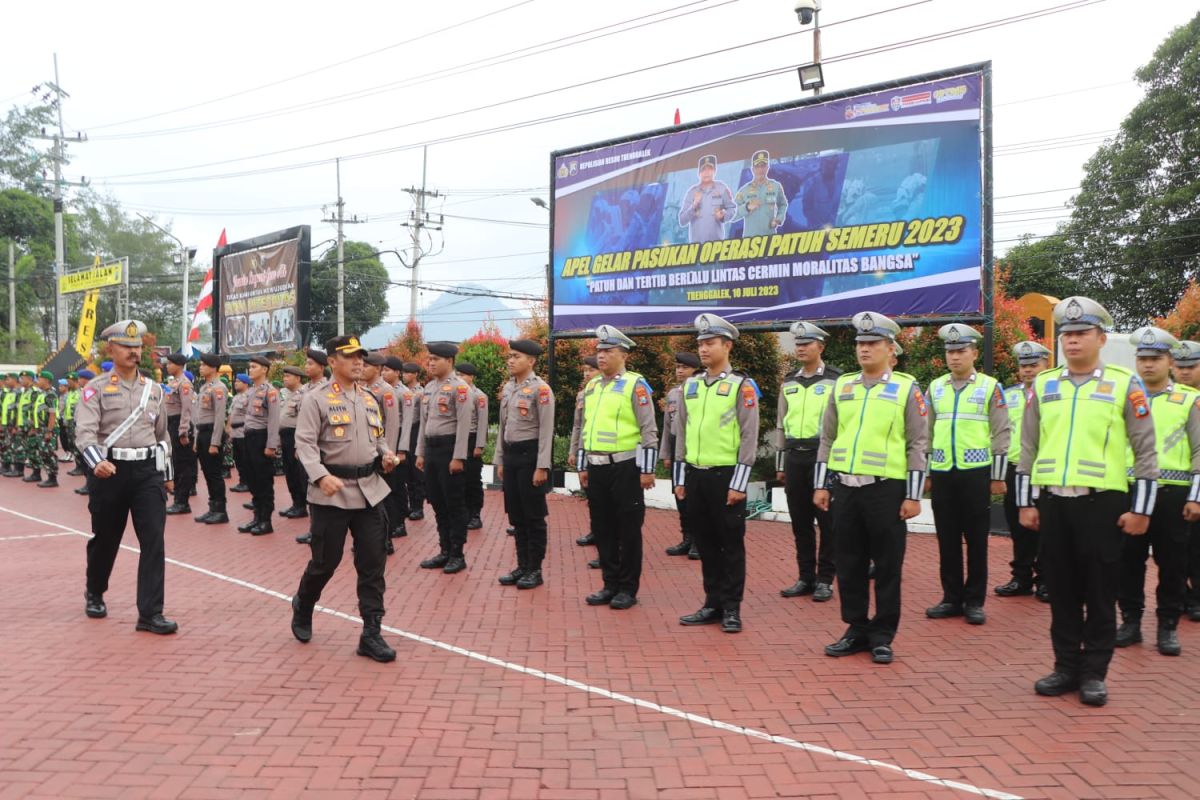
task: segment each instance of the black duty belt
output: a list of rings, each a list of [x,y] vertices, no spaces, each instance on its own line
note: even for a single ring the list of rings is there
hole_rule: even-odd
[[[452,443],[455,439],[457,435],[451,434],[445,435],[426,436],[424,441],[428,444],[433,445],[439,445],[448,443]]]
[[[244,427],[244,423],[231,423],[231,428],[236,429]]]
[[[197,431],[211,431],[214,427],[214,423],[196,423],[195,427]]]
[[[323,465],[330,474],[336,477],[346,479],[359,479],[370,476],[378,471],[380,464],[380,459],[377,459],[372,462],[362,465],[341,465],[327,464],[323,463]]]

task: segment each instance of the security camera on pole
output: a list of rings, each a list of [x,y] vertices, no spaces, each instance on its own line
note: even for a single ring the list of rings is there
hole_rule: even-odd
[[[812,89],[814,96],[819,96],[824,83],[821,61],[819,15],[821,4],[821,0],[792,0],[793,9],[801,26],[813,25],[813,59],[812,63],[798,68],[802,89],[806,91]]]

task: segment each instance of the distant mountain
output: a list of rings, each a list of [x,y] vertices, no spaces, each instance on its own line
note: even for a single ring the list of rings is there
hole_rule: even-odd
[[[504,336],[514,337],[517,333],[517,320],[526,314],[521,308],[507,305],[505,301],[491,297],[462,296],[443,293],[433,303],[418,312],[418,321],[422,323],[425,341],[461,341],[474,335],[489,317],[494,320],[497,327]],[[366,348],[380,348],[402,333],[407,321],[380,324],[366,332],[361,339]],[[476,291],[488,291],[487,287],[474,284],[463,284],[460,288]]]

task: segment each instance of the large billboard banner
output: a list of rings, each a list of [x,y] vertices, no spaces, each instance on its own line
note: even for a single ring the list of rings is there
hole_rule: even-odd
[[[791,320],[844,318],[867,308],[890,315],[949,316],[980,314],[984,250],[982,121],[984,74],[977,70],[934,80],[895,84],[883,91],[774,108],[634,140],[553,154],[552,300],[554,332],[584,331],[605,323],[634,328],[690,325],[697,314],[710,310],[738,323],[780,323]]]
[[[214,320],[214,342],[218,351],[232,355],[244,355],[297,349],[302,341],[302,322],[307,323],[309,256],[309,230],[307,225],[254,240],[234,243],[215,251],[217,298]]]

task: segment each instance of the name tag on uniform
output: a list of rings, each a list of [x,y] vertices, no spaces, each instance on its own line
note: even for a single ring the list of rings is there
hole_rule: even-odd
[[[103,392],[107,394],[120,392],[120,386],[114,386],[110,385],[103,388]]]
[[[1179,404],[1183,404],[1185,400],[1185,396],[1184,393],[1178,392],[1172,392],[1168,397],[1168,401],[1172,403]]]
[[[899,384],[894,382],[889,382],[884,388],[880,395],[880,399],[895,400],[898,398]]]
[[[617,392],[622,392],[626,385],[627,381],[623,378],[613,381],[612,387],[612,391]]]
[[[717,396],[728,396],[732,388],[732,384],[728,382],[724,382],[719,383],[717,389]]]
[[[945,391],[945,385],[940,385],[936,387],[933,393],[933,399],[936,401],[940,401],[944,395]]]
[[[1061,394],[1059,390],[1059,382],[1056,378],[1046,381],[1042,397],[1040,398],[1041,402],[1047,402],[1056,401],[1061,399]]]
[[[970,401],[977,404],[984,404],[986,401],[986,393],[984,388],[980,387],[980,388],[975,389],[971,396]]]
[[[786,395],[790,395],[795,394],[799,392],[800,387],[796,386],[793,386],[785,388],[784,392]],[[818,390],[822,389],[823,387],[818,386],[817,389]]]
[[[847,384],[843,389],[842,393],[839,396],[839,400],[846,401],[854,399],[854,390],[853,385]]]
[[[1110,403],[1115,403],[1115,397],[1111,394],[1105,394],[1098,391],[1089,395],[1089,399]]]
[[[694,398],[698,397],[698,383],[695,381],[689,381],[687,386],[687,390],[686,397],[690,398]]]

